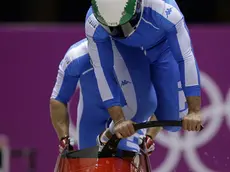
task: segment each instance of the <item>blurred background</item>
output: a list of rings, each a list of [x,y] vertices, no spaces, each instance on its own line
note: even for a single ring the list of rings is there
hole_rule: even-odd
[[[8,23],[11,22],[24,22],[22,23],[31,22],[40,22],[65,23],[69,23],[84,22],[85,14],[90,4],[89,0],[82,1],[72,0],[67,0],[63,1],[59,0],[49,0],[48,2],[45,0],[32,0],[34,1],[26,0],[22,0],[14,1],[10,0],[4,2],[0,7],[0,21]],[[226,0],[217,0],[219,1],[211,0],[205,0],[201,1],[197,0],[177,0],[177,2],[189,23],[226,23],[230,21],[229,6],[230,2]]]
[[[49,99],[56,77],[58,65],[70,45],[84,38],[84,20],[86,12],[90,5],[89,1],[69,0],[62,1],[52,0],[21,0],[15,1],[9,0],[0,3],[0,91],[1,95],[0,104],[1,109],[0,116],[0,172],[52,172],[58,153],[58,140],[50,122],[49,111]],[[179,133],[173,134],[163,133],[158,137],[156,150],[151,159],[153,170],[159,172],[230,172],[230,166],[230,94],[230,57],[229,53],[230,45],[230,0],[177,0],[178,4],[185,17],[189,27],[197,60],[201,71],[203,112],[206,123],[205,128],[198,136],[193,133],[187,133],[183,135]],[[76,102],[78,94],[70,107],[74,120],[76,117]]]

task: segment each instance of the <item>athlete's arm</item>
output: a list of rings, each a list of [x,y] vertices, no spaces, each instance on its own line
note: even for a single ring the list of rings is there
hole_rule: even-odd
[[[181,77],[181,81],[184,92],[186,96],[188,105],[189,107],[189,111],[197,112],[200,111],[201,104],[200,93],[200,78],[199,71],[194,55],[191,43],[191,40],[185,24],[183,19],[175,26],[175,30],[173,29],[169,32],[168,33],[168,38],[171,49],[175,58],[178,63]]]
[[[163,128],[161,127],[154,127],[147,129],[147,130],[144,142],[145,144],[146,149],[146,153],[149,155],[152,155],[150,154],[154,151],[155,147],[155,143],[154,145],[155,139],[156,137]],[[149,119],[149,121],[157,121],[157,119],[155,115],[152,115]]]
[[[65,57],[60,64],[59,67],[58,73],[55,85],[53,89],[52,95],[50,101],[50,114],[52,123],[55,130],[59,139],[59,141],[62,137],[69,136],[69,119],[67,107],[67,104],[74,93],[76,88],[79,77],[79,75],[74,73],[73,75],[73,71],[76,72],[77,70],[77,62],[75,61],[71,61],[73,62],[68,61],[68,57]],[[74,70],[72,69],[70,68],[74,68]]]
[[[51,120],[54,128],[56,132],[59,139],[59,141],[62,137],[69,136],[69,119],[66,104],[64,104],[61,102],[54,99],[51,99],[50,102],[50,110]]]
[[[189,111],[188,115],[184,117],[183,124],[183,128],[189,131],[200,131],[201,119],[200,113],[201,107],[201,100],[200,75],[197,63],[194,54],[191,41],[185,21],[183,16],[180,11],[173,7],[171,7],[171,13],[168,13],[168,23],[166,22],[162,25],[165,26],[166,33],[170,47],[174,57],[179,65],[181,83],[187,100]]]
[[[120,94],[121,90],[119,84],[120,83],[117,83],[116,75],[114,71],[114,62],[112,44],[110,38],[101,42],[99,41],[95,42],[93,38],[89,37],[88,38],[88,47],[91,60],[93,65],[96,78],[100,94],[105,107],[107,108],[110,115],[114,123],[114,132],[117,136],[119,138],[128,137],[135,133],[133,125],[133,123],[129,120],[126,121],[125,118],[120,101]]]
[[[171,27],[166,28],[166,31],[169,44],[174,57],[178,63],[180,72],[182,87],[184,91],[187,101],[189,107],[189,111],[193,112],[197,112],[200,111],[201,104],[200,93],[201,95],[200,84],[200,75],[197,63],[194,54],[191,41],[188,30],[183,17],[181,13],[174,8],[169,17],[169,22],[171,18],[172,25],[174,21],[176,23]]]
[[[110,38],[107,39],[102,42],[97,41],[97,42],[93,40],[93,38],[88,37],[88,47],[91,60],[93,65],[96,78],[100,94],[105,107],[107,108],[111,117],[115,123],[120,120],[124,120],[124,115],[121,107],[120,100],[120,91],[121,91],[114,72],[114,60],[113,55],[112,44]]]

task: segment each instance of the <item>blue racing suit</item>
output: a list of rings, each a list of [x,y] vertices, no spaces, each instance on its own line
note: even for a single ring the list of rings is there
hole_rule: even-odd
[[[159,121],[160,120],[180,120],[179,112],[178,93],[177,87],[181,86],[186,96],[200,96],[200,81],[199,70],[195,58],[189,34],[183,15],[174,0],[143,0],[143,12],[139,23],[135,31],[128,37],[123,39],[111,37],[103,27],[99,24],[94,15],[91,8],[89,9],[86,17],[85,28],[86,35],[88,39],[88,45],[90,57],[92,61],[97,82],[100,94],[105,107],[119,106],[121,105],[119,92],[119,87],[114,79],[114,68],[116,68],[114,61],[116,57],[116,50],[114,50],[114,45],[118,43],[122,44],[124,47],[124,55],[126,47],[131,47],[142,50],[143,52],[141,59],[149,58],[150,65],[151,79],[157,93],[158,105],[155,113]],[[174,127],[166,127],[167,130],[172,131],[176,131],[180,128]],[[131,62],[139,54],[131,53]]]

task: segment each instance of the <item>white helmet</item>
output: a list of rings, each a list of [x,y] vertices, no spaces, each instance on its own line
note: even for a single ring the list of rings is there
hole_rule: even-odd
[[[96,18],[109,33],[110,34],[115,37],[127,37],[133,32],[134,32],[140,20],[142,11],[142,0],[91,0],[93,12]]]

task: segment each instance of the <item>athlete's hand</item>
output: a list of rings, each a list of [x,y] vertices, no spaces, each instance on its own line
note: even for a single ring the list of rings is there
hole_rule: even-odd
[[[146,153],[150,156],[155,149],[155,144],[152,138],[148,136],[146,136],[145,139]]]
[[[143,138],[144,144],[145,153],[149,156],[150,156],[155,149],[155,145],[154,140],[149,136],[147,135]]]
[[[190,131],[200,131],[201,129],[202,120],[201,118],[201,114],[200,112],[194,113],[196,112],[191,112],[183,118],[182,128],[185,130]]]
[[[126,138],[132,136],[134,133],[135,135],[135,130],[133,124],[135,123],[129,120],[120,120],[122,121],[115,122],[114,127],[114,132],[118,138]]]
[[[61,139],[59,143],[59,151],[60,155],[63,151],[67,150],[69,151],[73,150],[73,145],[72,147],[71,142],[69,136],[66,136],[62,138]]]

